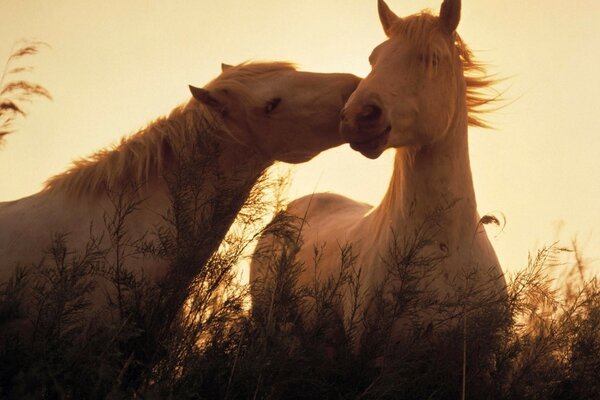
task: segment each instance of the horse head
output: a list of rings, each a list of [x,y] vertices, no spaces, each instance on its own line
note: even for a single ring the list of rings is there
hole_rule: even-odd
[[[255,149],[271,161],[281,161],[291,163],[301,163],[309,160],[324,150],[340,145],[343,141],[339,133],[339,114],[344,104],[359,83],[359,78],[351,74],[335,73],[315,73],[299,71],[290,63],[245,63],[236,66],[222,65],[222,74],[203,88],[190,87],[193,97],[209,109],[220,118],[232,137],[238,142]]]
[[[465,89],[460,52],[455,43],[459,38],[455,31],[460,18],[461,0],[444,0],[438,17],[425,12],[401,18],[394,14],[383,0],[378,0],[380,22],[388,39],[375,48],[369,58],[372,70],[349,99],[342,112],[341,133],[353,149],[370,158],[377,158],[387,147],[424,146],[441,139],[447,132],[461,106],[456,100]]]

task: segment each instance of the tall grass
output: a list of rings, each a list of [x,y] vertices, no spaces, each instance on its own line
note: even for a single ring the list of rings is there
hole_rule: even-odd
[[[47,44],[36,41],[22,41],[15,44],[5,63],[0,76],[0,144],[2,144],[6,136],[15,131],[13,124],[17,118],[26,116],[27,112],[25,104],[32,101],[35,97],[41,97],[51,99],[50,93],[42,86],[21,77],[32,71],[33,67],[22,62],[27,58],[38,53],[41,48]]]
[[[259,192],[268,184],[266,179],[256,190],[243,212],[241,228],[228,236],[218,252],[198,270],[182,307],[165,288],[120,272],[123,266],[106,264],[106,253],[137,246],[123,243],[122,221],[136,204],[131,197],[122,196],[105,222],[113,245],[101,250],[93,237],[86,249],[76,254],[68,249],[68,236],[55,235],[43,264],[20,269],[0,290],[0,395],[7,398],[116,398],[323,399],[457,399],[464,390],[466,399],[595,399],[600,393],[600,289],[595,279],[585,280],[580,254],[553,246],[539,250],[523,270],[509,277],[508,297],[481,297],[468,293],[440,304],[422,285],[439,261],[422,255],[428,239],[426,225],[415,237],[396,241],[390,249],[388,282],[397,283],[379,287],[370,308],[361,308],[360,273],[351,246],[340,247],[340,275],[302,287],[297,284],[299,272],[306,267],[293,260],[298,247],[297,222],[282,214],[266,229],[278,235],[287,246],[272,255],[270,278],[250,288],[238,282],[236,268],[257,232],[250,228],[267,210]],[[117,288],[110,304],[117,317],[101,324],[88,316],[98,279],[107,279]],[[432,309],[464,317],[459,324],[439,326],[408,324],[402,337],[391,334],[396,321]],[[177,243],[168,251],[186,255],[187,241],[174,241],[181,227],[176,222],[185,220],[185,209],[174,221],[163,242]],[[345,319],[338,317],[342,296],[354,294],[357,311]],[[565,254],[574,256],[570,265],[560,261]],[[197,230],[197,235],[211,235],[210,231]],[[254,308],[247,307],[251,292]],[[166,256],[164,246],[158,256]],[[315,250],[316,267],[320,262]]]

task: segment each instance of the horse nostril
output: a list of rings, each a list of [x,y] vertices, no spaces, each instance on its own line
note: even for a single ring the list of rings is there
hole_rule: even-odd
[[[366,105],[357,117],[361,122],[374,122],[378,120],[382,113],[382,112],[381,108],[375,105]]]
[[[343,108],[342,109],[340,112],[340,113],[339,117],[341,121],[345,121],[346,119],[346,110],[347,109]]]

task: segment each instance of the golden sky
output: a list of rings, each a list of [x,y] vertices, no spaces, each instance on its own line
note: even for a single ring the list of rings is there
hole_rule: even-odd
[[[106,0],[88,3],[78,0],[1,0],[0,5],[0,60],[6,59],[14,42],[22,37],[46,41],[52,46],[30,60],[37,70],[27,78],[42,84],[53,94],[54,102],[38,101],[30,105],[30,117],[17,125],[19,131],[9,137],[0,153],[0,201],[16,199],[38,191],[46,178],[63,170],[73,158],[84,156],[112,143],[189,98],[187,84],[203,85],[218,74],[221,62],[233,64],[248,60],[287,60],[296,62],[304,70],[350,72],[363,76],[369,71],[367,59],[371,49],[384,39],[377,16],[376,0],[230,0],[208,1]],[[480,213],[501,211],[508,220],[504,231],[488,230],[504,268],[513,269],[525,266],[528,252],[558,239],[568,242],[576,235],[588,258],[600,258],[600,2],[592,0],[569,2],[562,0],[463,0],[463,16],[458,31],[481,59],[493,65],[492,71],[507,79],[502,85],[510,105],[491,116],[496,130],[470,129],[471,161]],[[327,152],[307,164],[296,167],[289,199],[316,191],[332,191],[376,205],[386,189],[391,170],[392,150],[373,162],[344,146]],[[424,8],[438,9],[441,0],[387,0],[391,8],[400,15],[416,12]]]

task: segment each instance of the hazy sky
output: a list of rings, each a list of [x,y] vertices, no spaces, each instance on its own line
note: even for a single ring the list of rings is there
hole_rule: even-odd
[[[384,37],[377,17],[376,0],[205,0],[193,1],[107,0],[91,2],[76,0],[41,1],[25,0],[0,0],[0,61],[6,59],[14,42],[21,38],[35,38],[51,44],[51,48],[28,60],[37,70],[29,78],[44,85],[53,94],[54,102],[36,101],[27,120],[18,124],[19,132],[9,137],[0,154],[0,201],[16,199],[38,191],[46,178],[65,169],[71,160],[111,144],[189,98],[187,84],[203,85],[219,73],[221,62],[233,64],[248,60],[288,60],[297,62],[304,70],[350,72],[363,76],[369,71],[367,56]],[[507,79],[502,86],[510,105],[491,116],[495,130],[470,129],[471,161],[480,213],[503,212],[507,221],[504,231],[490,230],[493,243],[505,269],[520,268],[526,264],[528,252],[559,238],[568,241],[576,235],[588,258],[600,258],[600,2],[596,0],[569,2],[562,0],[463,0],[463,15],[458,31],[481,59],[493,65],[492,71]],[[295,168],[294,182],[289,195],[290,199],[316,191],[332,191],[374,204],[382,197],[390,176],[393,152],[389,151],[373,162],[344,146],[327,152],[307,164]],[[429,8],[437,11],[441,0],[387,0],[392,10],[401,15]]]

